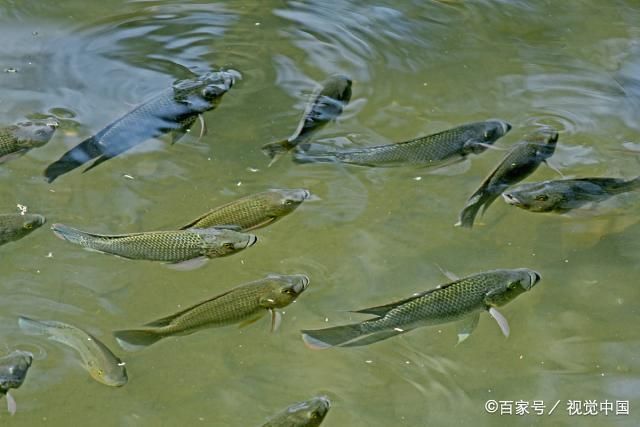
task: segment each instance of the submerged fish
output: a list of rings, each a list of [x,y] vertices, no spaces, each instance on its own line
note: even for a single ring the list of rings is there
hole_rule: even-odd
[[[10,414],[14,415],[17,409],[17,404],[9,392],[10,390],[19,388],[23,383],[33,360],[33,354],[24,351],[16,350],[9,354],[0,358],[0,397],[5,396],[7,400],[7,406]]]
[[[158,231],[134,233],[117,235],[106,235],[84,232],[62,224],[53,224],[52,229],[59,238],[80,245],[86,249],[114,255],[129,259],[159,261],[196,267],[208,259],[230,255],[256,244],[257,236],[220,228],[192,229],[173,231]]]
[[[598,178],[591,178],[556,180],[522,184],[502,194],[506,203],[533,212],[546,212],[565,213],[588,203],[603,201],[615,195],[640,189],[640,177],[628,180],[613,178]]]
[[[166,89],[117,120],[65,153],[61,158],[47,167],[44,174],[49,183],[61,175],[67,173],[93,159],[98,158],[84,172],[152,138],[158,137],[170,131],[173,135],[173,143],[180,139],[196,121],[200,114],[213,109],[220,103],[223,96],[233,85],[235,72],[220,71],[207,73],[197,78],[176,81],[171,88]]]
[[[459,221],[455,225],[471,228],[481,207],[484,213],[497,197],[510,186],[519,182],[531,174],[554,153],[559,134],[554,129],[542,128],[522,141],[513,146],[500,163],[485,179],[478,189],[471,195],[460,215]]]
[[[114,332],[117,341],[126,351],[135,351],[152,344],[165,337],[191,334],[201,329],[225,326],[238,323],[243,326],[253,323],[271,311],[273,331],[279,326],[280,316],[276,309],[288,306],[307,288],[309,281],[308,277],[304,275],[270,275],[265,278],[236,287],[224,293],[185,309],[179,312],[146,324],[143,328],[131,330],[123,330]]]
[[[330,408],[330,400],[325,396],[318,396],[305,401],[292,404],[280,413],[276,415],[261,427],[318,427],[322,423]]]
[[[277,160],[277,156],[281,155],[292,149],[301,143],[309,140],[314,133],[325,125],[339,116],[351,98],[351,90],[352,82],[348,77],[341,75],[333,75],[323,82],[320,89],[315,92],[306,108],[302,118],[295,132],[288,138],[282,141],[265,144],[262,148],[263,153],[272,159],[272,163]]]
[[[23,122],[0,129],[0,164],[12,160],[21,156],[31,149],[43,146],[51,139],[58,125],[57,121],[48,123],[42,122]]]
[[[42,321],[20,316],[18,322],[21,329],[28,333],[47,336],[47,338],[73,348],[80,355],[83,366],[89,373],[92,378],[105,385],[118,387],[126,384],[128,380],[125,363],[115,356],[108,347],[92,335],[81,329],[68,324],[56,321]]]
[[[485,121],[466,124],[434,134],[403,142],[331,152],[316,152],[299,150],[294,155],[294,161],[299,163],[322,162],[339,162],[362,166],[377,167],[389,167],[415,164],[416,165],[437,167],[463,160],[470,154],[480,154],[511,129],[511,124],[498,120]]]
[[[247,231],[266,226],[291,213],[305,200],[310,197],[310,192],[305,189],[274,189],[247,196],[214,209],[204,214],[181,228],[181,229],[196,228],[207,228],[217,226],[236,226],[242,231]]]
[[[36,214],[25,214],[16,213],[12,214],[0,214],[0,245],[13,241],[19,240],[44,224],[46,220],[44,216]]]
[[[334,346],[350,347],[368,345],[412,330],[419,327],[440,324],[465,319],[458,335],[458,342],[462,341],[470,335],[477,325],[481,312],[488,311],[498,323],[506,337],[510,333],[506,319],[498,312],[496,307],[503,306],[522,293],[531,289],[541,278],[537,272],[527,269],[503,269],[485,272],[466,277],[424,292],[415,294],[403,300],[380,306],[363,309],[355,312],[375,315],[377,317],[358,323],[317,330],[303,330],[303,341],[312,349],[322,349]]]

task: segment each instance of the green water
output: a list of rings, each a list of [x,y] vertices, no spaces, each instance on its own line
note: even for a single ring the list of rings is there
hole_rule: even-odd
[[[352,101],[340,119],[316,136],[323,143],[359,146],[405,140],[471,121],[501,118],[515,127],[498,145],[506,148],[539,125],[553,125],[560,133],[559,147],[550,162],[567,176],[637,176],[640,156],[616,151],[626,142],[637,142],[640,124],[640,46],[640,6],[635,1],[299,1],[160,2],[2,0],[0,4],[0,71],[13,67],[17,73],[0,72],[0,116],[2,124],[45,115],[56,115],[62,124],[51,143],[0,167],[2,212],[14,212],[18,203],[47,216],[49,224],[18,242],[1,247],[0,332],[2,347],[31,350],[37,357],[24,385],[14,392],[19,412],[10,418],[0,401],[0,426],[177,426],[181,425],[258,426],[285,406],[323,392],[334,402],[323,426],[510,426],[514,425],[591,426],[640,424],[640,320],[638,279],[640,252],[639,197],[622,197],[598,215],[579,215],[572,218],[526,213],[497,200],[472,231],[452,227],[467,198],[505,153],[493,149],[439,175],[423,169],[371,169],[333,165],[296,165],[287,157],[267,169],[268,159],[258,150],[264,143],[284,138],[294,130],[313,84],[338,71],[354,78]],[[506,340],[493,320],[483,313],[478,329],[465,343],[455,347],[456,325],[427,328],[366,348],[313,351],[304,347],[298,330],[340,324],[359,318],[347,311],[387,303],[446,282],[438,266],[462,275],[498,268],[529,267],[542,273],[540,284],[502,309],[512,328]],[[294,214],[258,232],[259,243],[235,256],[214,260],[196,271],[179,272],[155,263],[129,261],[85,251],[55,238],[47,226],[59,222],[98,232],[119,233],[176,227],[219,205],[250,193],[279,188],[308,188],[320,199],[304,203]],[[205,115],[209,133],[199,141],[195,132],[176,145],[154,140],[83,175],[79,169],[46,185],[42,170],[68,149],[174,81],[218,66],[239,69],[244,79],[231,89],[218,109]],[[247,328],[213,329],[161,342],[139,353],[125,353],[115,344],[110,332],[147,322],[271,272],[308,274],[311,286],[285,313],[281,331],[270,335],[267,318]],[[124,388],[112,389],[91,380],[72,350],[19,331],[17,315],[64,321],[85,328],[106,342],[126,362],[130,380]],[[543,400],[547,410],[561,400],[553,415],[489,415],[483,407],[488,400]],[[630,415],[569,416],[566,400],[630,401]],[[543,165],[529,180],[557,179],[557,173]]]

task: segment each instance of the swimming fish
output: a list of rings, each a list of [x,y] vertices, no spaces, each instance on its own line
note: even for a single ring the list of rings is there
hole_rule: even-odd
[[[615,178],[594,177],[590,178],[554,180],[541,182],[521,184],[502,195],[506,203],[533,212],[544,212],[565,213],[588,203],[603,201],[615,195],[640,189],[640,177],[629,180]]]
[[[234,230],[217,228],[198,229],[198,228],[174,231],[158,231],[113,235],[108,235],[89,233],[61,224],[53,224],[52,229],[59,238],[81,246],[86,249],[114,255],[129,259],[157,261],[181,265],[186,268],[200,266],[208,259],[230,255],[249,247],[256,243],[257,237],[250,234],[240,233]]]
[[[403,142],[330,152],[319,152],[299,150],[294,153],[294,161],[299,163],[322,162],[339,162],[361,166],[378,167],[387,167],[411,165],[417,165],[429,167],[438,167],[463,160],[470,154],[480,154],[511,129],[511,124],[498,120],[489,120],[481,122],[469,123],[430,135],[421,137]]]
[[[44,224],[46,220],[44,216],[37,214],[27,214],[13,213],[11,214],[0,214],[0,245],[13,241],[19,240],[32,232]]]
[[[330,400],[325,396],[318,396],[307,400],[293,404],[288,407],[280,413],[276,415],[261,427],[318,427],[322,423],[330,408]]]
[[[93,159],[97,158],[85,171],[85,172],[149,139],[171,132],[173,136],[173,142],[179,140],[191,127],[202,113],[216,108],[225,93],[233,86],[237,72],[233,71],[208,72],[197,78],[176,81],[171,88],[166,89],[107,126],[103,129],[66,152],[61,158],[47,167],[44,174],[49,183],[61,175],[69,172]]]
[[[275,162],[278,157],[297,146],[300,143],[308,141],[314,133],[331,121],[335,119],[342,114],[344,108],[350,100],[352,94],[351,89],[352,83],[351,79],[343,75],[336,74],[329,77],[328,79],[321,83],[321,87],[313,94],[309,103],[295,132],[288,138],[282,141],[265,144],[262,148],[263,153],[272,159],[271,164]]]
[[[83,366],[94,380],[109,386],[119,387],[125,385],[128,380],[125,363],[115,356],[107,346],[92,335],[81,329],[63,322],[46,320],[37,320],[20,315],[18,322],[21,329],[30,334],[46,336],[50,340],[61,343],[74,349],[80,356]]]
[[[541,163],[545,162],[554,153],[558,139],[558,134],[555,130],[548,128],[542,128],[513,146],[500,163],[485,179],[480,186],[469,198],[466,205],[460,214],[459,220],[456,226],[471,228],[481,207],[484,213],[497,197],[510,186],[519,182],[533,173]]]
[[[10,414],[14,415],[17,409],[17,405],[11,394],[9,393],[10,389],[16,389],[20,387],[26,378],[27,373],[33,361],[33,355],[27,351],[15,350],[9,354],[0,358],[0,398],[4,395],[7,400],[7,407]]]
[[[197,228],[205,228],[217,226],[236,226],[243,232],[267,226],[294,211],[302,202],[310,197],[310,192],[305,189],[272,189],[267,191],[247,196],[213,209],[187,224],[180,229]]]
[[[335,346],[351,347],[371,344],[412,330],[419,327],[441,324],[464,319],[458,335],[458,342],[464,341],[473,331],[477,325],[481,312],[488,311],[498,323],[504,335],[509,336],[509,328],[506,319],[496,309],[506,304],[524,292],[529,291],[542,277],[535,271],[523,268],[494,270],[465,277],[424,292],[417,293],[405,299],[385,305],[363,309],[355,312],[369,314],[377,316],[359,323],[316,330],[302,330],[303,342],[312,349],[323,349]]]
[[[29,121],[16,124],[8,127],[0,128],[0,164],[12,160],[21,156],[30,150],[44,145],[49,142],[59,124],[53,121],[49,122],[31,122]]]
[[[309,281],[308,277],[304,275],[278,275],[272,274],[262,279],[238,286],[212,298],[187,308],[179,312],[146,324],[143,328],[138,329],[115,331],[114,335],[121,347],[128,351],[135,351],[152,344],[165,337],[191,334],[201,329],[225,326],[238,323],[243,326],[253,323],[269,312],[272,316],[272,331],[278,328],[280,321],[280,314],[275,310],[288,306],[307,288]]]

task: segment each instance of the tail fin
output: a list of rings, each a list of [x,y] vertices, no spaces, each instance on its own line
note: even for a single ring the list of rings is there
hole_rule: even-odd
[[[131,352],[137,351],[142,349],[155,343],[164,337],[164,336],[151,329],[139,329],[137,330],[126,330],[116,331],[113,333],[119,345],[125,350]]]
[[[290,150],[295,147],[295,144],[291,144],[288,138],[284,140],[270,143],[263,145],[261,149],[264,154],[271,159],[270,166],[274,163],[283,155]]]
[[[454,226],[461,226],[467,228],[472,228],[477,214],[482,207],[483,214],[489,206],[498,198],[502,191],[489,191],[482,187],[471,196],[460,214],[459,220]]]
[[[61,239],[71,242],[71,243],[82,244],[82,238],[87,236],[87,234],[81,231],[68,226],[61,224],[57,223],[53,224],[51,228],[56,236]]]
[[[31,334],[38,335],[49,335],[48,328],[49,326],[44,322],[39,321],[25,316],[19,316],[18,320],[18,324],[21,329],[26,332]]]
[[[325,349],[334,346],[339,346],[354,340],[367,333],[362,331],[360,324],[351,324],[340,326],[317,330],[305,330],[301,331],[303,340],[308,347],[314,349]]]
[[[49,183],[53,182],[56,178],[77,168],[92,159],[101,155],[102,151],[96,136],[92,136],[74,147],[68,151],[59,159],[48,166],[45,170],[44,175]]]
[[[335,153],[328,153],[317,152],[317,153],[298,150],[293,154],[293,158],[294,162],[299,163],[308,163],[331,162],[337,162],[339,161]]]
[[[632,191],[640,189],[640,176],[639,176],[635,178],[627,181],[626,183],[627,185],[627,191]]]

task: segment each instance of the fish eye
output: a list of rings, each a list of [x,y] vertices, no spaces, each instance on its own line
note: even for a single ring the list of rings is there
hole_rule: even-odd
[[[23,228],[27,229],[31,229],[33,228],[33,224],[29,223],[25,223],[23,226]]]
[[[289,288],[285,288],[282,292],[288,295],[294,295],[294,294],[293,290]]]
[[[225,243],[224,242],[223,246],[226,250],[227,249],[231,250],[235,248],[234,244],[229,242]]]
[[[284,205],[287,206],[291,206],[293,203],[293,201],[291,200],[285,200]]]
[[[536,202],[537,201],[546,201],[548,200],[548,196],[544,194],[541,194],[535,197]]]

